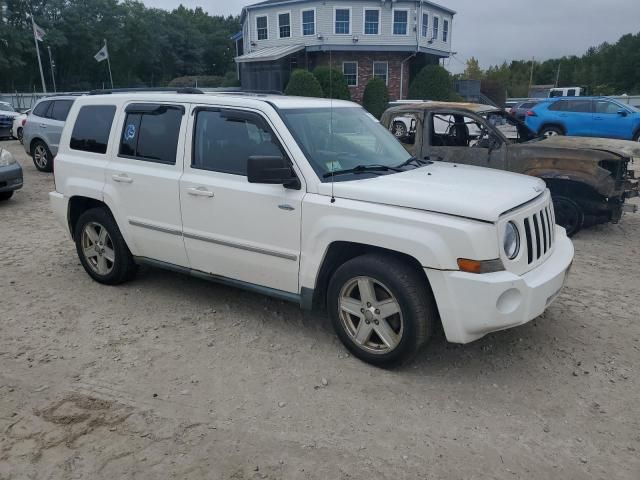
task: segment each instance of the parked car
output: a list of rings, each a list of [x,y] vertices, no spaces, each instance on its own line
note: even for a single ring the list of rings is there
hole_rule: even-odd
[[[16,161],[12,154],[7,150],[0,147],[0,201],[4,201],[10,199],[15,191],[23,187],[23,175],[21,166]]]
[[[479,168],[426,162],[411,157],[385,128],[361,107],[346,101],[263,95],[152,93],[135,92],[80,97],[74,103],[63,131],[55,171],[55,190],[49,194],[52,209],[74,239],[80,260],[90,278],[105,284],[117,284],[134,277],[137,263],[153,265],[241,287],[297,303],[306,308],[326,308],[340,339],[356,356],[375,365],[388,366],[407,360],[430,338],[436,321],[441,321],[448,341],[467,343],[494,331],[521,325],[542,314],[561,289],[573,258],[573,246],[562,228],[554,226],[551,196],[540,179]]]
[[[31,111],[30,109],[20,114],[14,118],[11,131],[11,136],[16,139],[23,143],[23,129],[26,122],[27,117]]]
[[[55,96],[40,100],[34,107],[23,128],[23,143],[26,153],[32,157],[35,167],[41,172],[51,172],[53,168],[53,160],[57,153],[61,134],[69,111],[77,96]]]
[[[0,102],[0,138],[4,138],[11,137],[11,131],[14,118],[21,114],[15,110],[12,105],[6,102]]]
[[[632,158],[640,158],[640,144],[618,140],[559,137],[540,137],[524,124],[502,110],[480,104],[432,102],[387,109],[380,120],[386,128],[392,129],[394,119],[400,116],[412,118],[417,126],[413,136],[401,142],[408,151],[417,158],[487,167],[535,176],[544,180],[553,197],[558,223],[566,229],[569,235],[577,233],[581,228],[600,223],[619,221],[625,211],[632,212],[637,209],[633,204],[625,203],[627,199],[638,195],[638,181],[634,179],[634,172],[628,168]]]
[[[524,122],[526,118],[528,112],[536,105],[541,101],[539,100],[529,100],[527,101],[518,103],[509,109],[508,112],[517,119]]]
[[[630,105],[627,105],[606,97],[577,97],[570,98],[564,97],[544,100],[529,110],[526,115],[526,125],[539,135],[550,136],[566,135],[574,136],[613,138],[640,142],[640,110]]]

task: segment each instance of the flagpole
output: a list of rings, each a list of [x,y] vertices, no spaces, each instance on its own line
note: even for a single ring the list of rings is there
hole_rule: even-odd
[[[34,33],[34,39],[39,66],[43,93],[47,93],[44,77],[39,48],[38,41],[36,34],[35,21],[34,23],[33,15],[31,15],[32,25],[33,35]]]
[[[57,91],[55,79],[54,66],[51,53],[51,49],[50,46],[47,46],[49,56],[50,64],[50,68],[53,85],[54,93],[57,93]]]
[[[110,62],[110,55],[108,52],[108,47],[107,50],[107,60],[110,78],[111,86],[112,90],[114,87],[111,69]],[[105,47],[107,47],[107,41],[105,38],[104,41]]]

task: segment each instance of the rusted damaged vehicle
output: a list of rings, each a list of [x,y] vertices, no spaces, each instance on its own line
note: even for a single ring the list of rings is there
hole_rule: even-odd
[[[635,212],[638,207],[625,201],[638,195],[638,182],[629,166],[632,161],[640,161],[640,143],[600,138],[568,137],[540,137],[523,123],[503,110],[491,106],[466,103],[424,102],[416,104],[393,107],[383,113],[381,121],[415,158],[488,167],[539,177],[545,181],[553,196],[557,223],[564,227],[569,235],[573,235],[581,229],[592,225],[610,222],[617,223],[625,212]],[[400,135],[396,128],[399,119],[409,127]]]

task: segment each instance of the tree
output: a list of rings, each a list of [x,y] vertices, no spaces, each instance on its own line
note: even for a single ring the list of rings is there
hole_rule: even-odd
[[[452,79],[448,71],[439,65],[427,65],[419,72],[411,83],[409,89],[409,97],[414,99],[429,100],[450,101],[457,98],[452,86]]]
[[[330,98],[348,100],[352,98],[344,76],[339,70],[323,66],[316,68],[313,73],[321,86],[324,93],[325,98]]]
[[[374,77],[368,81],[363,94],[362,104],[364,108],[377,118],[379,119],[388,106],[389,98],[388,90],[384,80]]]
[[[315,97],[322,97],[324,96],[322,88],[315,76],[310,71],[299,69],[292,73],[285,91],[285,95]]]
[[[482,80],[484,74],[481,68],[477,59],[473,56],[467,60],[466,64],[466,68],[463,74],[463,79],[476,80]]]

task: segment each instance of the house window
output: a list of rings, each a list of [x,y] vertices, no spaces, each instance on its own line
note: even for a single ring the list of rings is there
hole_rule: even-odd
[[[282,13],[278,14],[278,18],[279,38],[288,38],[291,36],[291,32],[290,13]]]
[[[350,34],[350,19],[351,9],[335,9],[335,34]]]
[[[447,20],[443,20],[443,35],[442,39],[444,43],[448,42],[449,26],[449,21]]]
[[[358,86],[358,62],[343,62],[343,73],[348,86]]]
[[[408,17],[408,10],[393,10],[393,35],[407,35]]]
[[[364,14],[364,31],[363,29],[365,35],[375,35],[379,34],[379,26],[380,10],[376,9],[369,10],[365,9]]]
[[[429,16],[427,13],[423,13],[422,18],[422,36],[426,38],[428,35],[428,28]]]
[[[264,40],[268,39],[268,20],[267,16],[259,16],[261,17],[256,17],[257,35],[258,40]]]
[[[373,77],[382,79],[388,86],[388,62],[373,62]]]
[[[438,17],[434,17],[433,20],[433,33],[432,37],[434,40],[438,38],[439,30],[439,19]]]
[[[302,27],[303,35],[307,36],[308,35],[315,35],[315,10],[302,10]]]

